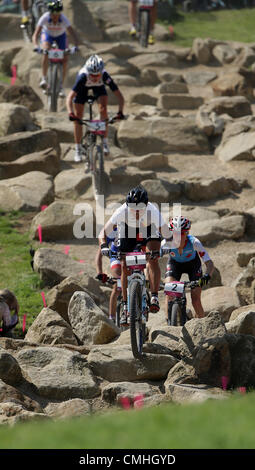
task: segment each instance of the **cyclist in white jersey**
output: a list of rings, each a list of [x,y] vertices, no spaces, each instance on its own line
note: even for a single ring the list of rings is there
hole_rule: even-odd
[[[129,7],[128,9],[129,17],[131,25],[130,31],[129,33],[131,37],[136,37],[137,32],[136,28],[137,16],[137,1],[140,1],[138,0],[129,0]],[[153,33],[153,31],[157,16],[157,9],[156,11],[157,5],[156,7],[157,0],[154,0],[154,4],[152,9],[151,10],[151,17],[150,34],[148,39],[148,43],[151,45],[154,44],[155,40]]]
[[[127,196],[126,201],[118,210],[116,210],[105,225],[99,236],[99,241],[103,255],[109,256],[109,249],[107,243],[107,234],[117,227],[119,239],[118,242],[118,251],[126,253],[131,252],[135,250],[137,245],[141,246],[147,251],[159,251],[162,237],[161,232],[167,227],[161,214],[155,206],[148,201],[148,195],[146,190],[141,185],[131,190]],[[158,312],[160,307],[158,297],[161,273],[158,261],[158,256],[153,259],[148,259],[147,264],[151,293],[151,303],[150,310],[154,313]],[[122,293],[124,305],[124,311],[122,324],[128,321],[127,302],[127,269],[125,259],[121,260],[121,273]]]
[[[35,47],[37,50],[37,43],[40,37],[41,48],[45,50],[49,50],[53,42],[57,43],[59,49],[64,50],[68,47],[67,32],[71,34],[75,45],[74,48],[78,50],[78,38],[67,17],[62,13],[63,5],[61,0],[55,0],[48,3],[48,12],[44,13],[39,20],[36,27],[32,40]],[[40,87],[46,90],[47,86],[48,55],[43,53],[42,66],[42,78],[40,82]],[[62,87],[59,94],[63,98],[65,95],[63,88],[63,84],[66,76],[67,70],[68,57],[66,54],[63,61],[63,80]]]
[[[214,265],[207,251],[203,246],[199,239],[189,234],[191,223],[187,218],[181,216],[170,219],[168,226],[173,234],[173,239],[166,268],[165,279],[166,283],[177,281],[180,281],[182,274],[187,273],[190,281],[201,280],[201,287],[195,288],[191,290],[191,298],[193,307],[195,311],[195,316],[199,318],[204,317],[205,315],[201,302],[201,288],[203,285],[207,285],[209,282],[214,269]],[[180,243],[178,240],[178,247],[173,248],[173,243],[175,235],[177,231],[181,231],[181,238]],[[165,314],[167,319],[168,313],[168,302],[172,299],[166,296]],[[201,259],[205,263],[206,269],[206,273],[202,275],[202,268]],[[167,248],[169,243],[161,243],[163,250]]]

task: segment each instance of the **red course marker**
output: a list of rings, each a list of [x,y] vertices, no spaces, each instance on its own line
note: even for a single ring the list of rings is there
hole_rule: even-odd
[[[226,376],[222,376],[221,379],[222,386],[223,390],[227,390],[228,381],[228,377]]]
[[[47,205],[42,205],[41,207],[41,211],[43,211],[49,206]]]
[[[12,76],[11,81],[11,85],[14,85],[16,81],[17,77],[17,66],[15,65],[11,67]]]
[[[245,394],[246,392],[246,387],[239,387],[238,390],[240,393]]]
[[[40,243],[42,243],[42,227],[39,223],[37,230],[38,230],[38,235]]]
[[[70,248],[70,246],[68,245],[64,247],[64,252],[67,256],[68,255]]]
[[[121,404],[124,409],[129,410],[131,406],[130,403],[129,398],[127,397],[121,397],[120,400]]]
[[[47,305],[44,292],[41,292],[41,294],[43,302],[44,307],[47,307]]]
[[[143,394],[139,394],[134,397],[134,407],[137,408],[142,408],[144,404],[144,396]]]
[[[23,319],[23,332],[25,332],[26,326],[26,314],[24,314]]]

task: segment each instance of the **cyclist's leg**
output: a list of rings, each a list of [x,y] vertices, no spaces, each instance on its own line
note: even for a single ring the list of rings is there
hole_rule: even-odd
[[[64,33],[57,37],[55,37],[55,40],[59,48],[59,49],[64,50],[68,47],[68,42],[67,35],[68,34]],[[62,86],[64,82],[66,77],[67,71],[68,61],[68,57],[69,56],[65,55],[63,61],[63,69]]]
[[[109,315],[111,318],[115,318],[117,303],[118,291],[117,286],[117,282],[113,287],[110,298],[109,305]],[[121,277],[121,265],[120,261],[114,258],[111,262],[111,266],[112,276],[113,277],[117,279]]]
[[[161,273],[159,264],[158,259],[151,259],[149,258],[147,263],[151,294],[151,311],[155,311],[155,312],[159,310],[158,293],[160,285]],[[149,239],[146,244],[146,251],[160,251],[160,239]]]
[[[201,295],[202,289],[199,287],[197,287],[191,290],[191,298],[193,307],[195,311],[195,317],[199,318],[203,318],[205,315],[204,310],[202,306],[201,299]],[[198,255],[197,255],[195,259],[189,262],[189,269],[188,273],[190,281],[194,281],[200,279],[202,275],[202,267],[200,259]]]
[[[75,152],[74,161],[78,162],[82,161],[82,137],[83,129],[81,125],[76,121],[73,121],[74,127]],[[77,95],[74,100],[73,102],[75,115],[80,119],[84,118],[83,117],[85,101],[86,101],[86,88],[84,91],[84,96]]]
[[[43,30],[42,34],[41,32],[40,45],[43,50],[49,50],[53,41],[53,38],[45,32]],[[40,86],[44,87],[44,80],[46,83],[47,78],[48,68],[48,56],[47,54],[43,54],[42,57],[42,80],[40,84]]]
[[[137,5],[137,0],[129,0],[129,4],[128,9],[130,23],[131,27],[130,32],[131,35],[135,35],[136,33],[136,24],[137,8],[136,3]]]

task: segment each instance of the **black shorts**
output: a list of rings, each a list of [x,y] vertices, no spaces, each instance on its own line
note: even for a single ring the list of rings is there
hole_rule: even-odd
[[[149,241],[156,241],[161,242],[162,238],[160,234],[156,229],[155,226],[151,225],[146,228],[144,233],[138,228],[134,228],[131,236],[127,225],[125,223],[124,230],[125,236],[118,239],[118,251],[126,253],[127,252],[131,252],[136,249],[137,245],[145,247]]]
[[[202,266],[201,261],[198,255],[197,253],[196,256],[193,260],[183,263],[178,262],[171,258],[171,255],[168,260],[166,269],[165,278],[172,277],[179,282],[183,273],[188,274],[189,278],[190,281],[194,281],[200,279],[202,275]]]
[[[79,104],[84,104],[87,102],[88,96],[88,91],[92,89],[93,95],[97,100],[100,96],[107,96],[107,91],[105,86],[103,84],[102,86],[94,87],[84,87],[84,91],[83,89],[82,93],[77,93],[76,97],[74,99],[74,103]]]

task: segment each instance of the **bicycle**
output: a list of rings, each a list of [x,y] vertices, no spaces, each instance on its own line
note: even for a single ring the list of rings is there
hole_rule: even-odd
[[[25,23],[20,25],[21,30],[22,28],[23,35],[25,42],[32,42],[32,37],[35,30],[36,25],[39,19],[44,13],[48,11],[47,8],[47,4],[46,0],[32,0],[32,4],[30,5],[29,12],[28,22]]]
[[[34,51],[39,53],[48,55],[49,62],[47,82],[47,89],[44,91],[47,96],[47,108],[49,112],[57,112],[58,104],[59,93],[62,88],[63,80],[63,66],[64,56],[75,53],[77,49],[74,47],[70,49],[69,48],[64,50],[59,49],[56,42],[54,41],[50,50],[35,48]]]
[[[82,138],[82,150],[86,159],[85,172],[90,171],[92,175],[92,182],[95,193],[103,194],[105,174],[104,171],[104,163],[103,140],[105,135],[107,122],[109,123],[113,123],[118,120],[118,115],[114,116],[106,120],[93,120],[93,103],[98,98],[89,94],[87,102],[89,106],[89,119],[77,119],[80,125],[86,125],[86,130]],[[100,138],[100,143],[98,143],[98,138]]]
[[[186,307],[187,303],[186,294],[186,289],[188,288],[193,289],[200,286],[200,280],[196,281],[175,281],[165,284],[164,293],[174,300],[169,300],[168,305],[168,325],[176,326],[180,325],[182,326],[186,323],[187,319],[187,312]]]
[[[137,28],[140,45],[143,47],[148,47],[148,41],[150,32],[151,24],[151,11],[154,6],[154,0],[138,0],[138,21]]]
[[[125,253],[120,252],[116,253],[111,253],[111,256],[115,256],[120,259],[125,257],[127,267],[131,272],[127,279],[128,283],[127,288],[127,306],[129,314],[129,318],[130,336],[132,353],[135,358],[141,358],[143,351],[143,345],[146,339],[146,324],[149,318],[150,304],[150,295],[147,289],[147,283],[144,271],[146,267],[148,257],[154,258],[155,256],[159,256],[159,251],[152,251],[144,253],[140,251],[133,251],[135,252]]]

